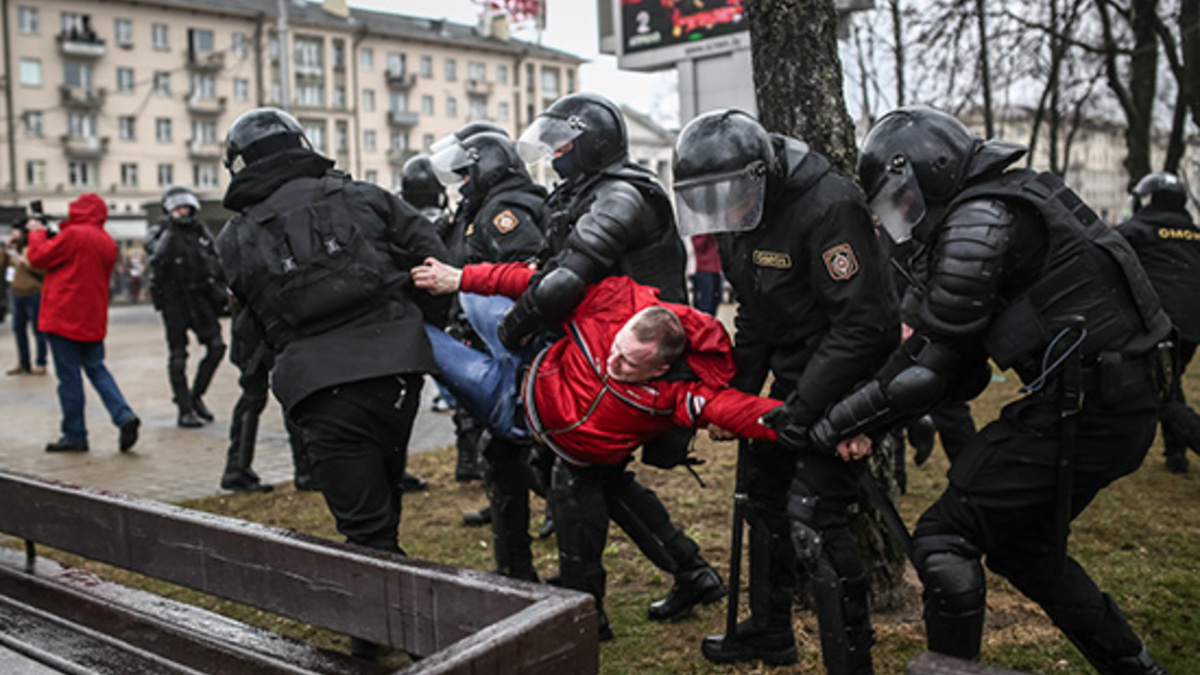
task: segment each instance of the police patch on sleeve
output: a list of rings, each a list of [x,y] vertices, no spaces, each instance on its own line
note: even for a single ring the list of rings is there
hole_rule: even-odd
[[[492,223],[497,230],[502,234],[506,234],[515,228],[519,224],[519,220],[515,214],[510,210],[505,210],[494,217]]]
[[[851,247],[847,242],[832,247],[824,252],[822,256],[830,277],[836,281],[848,280],[859,271],[859,265]]]

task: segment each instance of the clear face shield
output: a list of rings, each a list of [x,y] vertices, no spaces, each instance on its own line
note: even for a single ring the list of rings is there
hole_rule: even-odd
[[[920,187],[910,162],[902,155],[896,155],[890,162],[887,170],[873,188],[873,194],[870,199],[870,207],[893,242],[900,245],[912,238],[912,232],[925,216],[926,207]]]
[[[543,115],[535,120],[533,124],[521,135],[516,144],[517,152],[526,163],[533,163],[543,160],[552,159],[558,150],[580,136],[584,132],[586,126],[582,119],[574,116],[564,119]]]
[[[453,135],[449,135],[433,144],[430,149],[430,163],[439,182],[446,187],[457,187],[464,181],[464,177],[456,172],[455,168],[463,163],[465,156],[465,152],[460,143],[458,138]]]
[[[767,171],[765,161],[756,161],[739,170],[675,182],[674,188],[679,232],[683,236],[693,236],[702,234],[744,232],[754,229],[761,221],[765,198]]]

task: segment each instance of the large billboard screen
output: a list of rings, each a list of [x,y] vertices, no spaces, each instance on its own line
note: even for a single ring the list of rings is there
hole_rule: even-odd
[[[748,24],[741,0],[621,0],[621,11],[623,54],[629,55],[644,51],[677,45],[748,30]]]

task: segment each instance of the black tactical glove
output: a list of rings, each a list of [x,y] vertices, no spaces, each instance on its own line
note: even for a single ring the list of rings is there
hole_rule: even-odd
[[[498,325],[498,336],[502,344],[511,351],[518,351],[532,334],[542,327],[542,316],[527,292],[508,310]]]
[[[790,450],[797,452],[806,452],[812,449],[812,445],[808,428],[798,423],[785,405],[780,405],[763,415],[762,420],[764,425],[775,430],[778,435],[778,442]]]

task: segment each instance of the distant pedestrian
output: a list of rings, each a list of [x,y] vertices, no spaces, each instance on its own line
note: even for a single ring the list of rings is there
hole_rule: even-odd
[[[58,224],[60,231],[56,236],[39,220],[31,219],[25,223],[29,234],[28,262],[35,267],[45,269],[39,327],[47,336],[53,356],[58,383],[58,395],[62,413],[61,438],[46,445],[46,452],[87,452],[88,447],[81,371],[85,373],[100,396],[113,422],[119,429],[119,451],[126,452],[137,442],[140,420],[126,402],[104,362],[104,340],[107,329],[109,276],[117,254],[116,244],[104,229],[108,208],[101,196],[88,192],[69,204],[67,219]]]
[[[44,271],[31,267],[25,256],[28,243],[28,234],[23,223],[15,225],[5,250],[0,252],[0,267],[10,267],[10,287],[12,302],[13,328],[18,355],[18,364],[7,372],[8,375],[46,375],[47,345],[45,336],[37,327]],[[35,339],[36,355],[31,359],[29,340],[30,328]]]
[[[692,277],[693,289],[693,305],[696,309],[715,316],[722,297],[723,281],[721,263],[715,234],[704,234],[691,237],[695,270]]]

